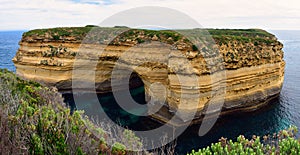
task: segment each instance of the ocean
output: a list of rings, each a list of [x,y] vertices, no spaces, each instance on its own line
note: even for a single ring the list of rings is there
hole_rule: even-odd
[[[186,153],[193,149],[197,150],[208,145],[212,142],[217,142],[220,137],[225,137],[233,139],[242,134],[249,138],[253,135],[257,135],[261,136],[274,133],[293,125],[297,126],[300,130],[300,74],[298,73],[300,65],[300,31],[269,31],[274,34],[275,34],[280,41],[284,44],[284,58],[286,62],[284,85],[279,98],[272,101],[271,102],[269,107],[255,112],[239,115],[230,116],[219,119],[211,131],[203,137],[198,136],[198,126],[193,126],[187,129],[177,140],[176,152],[180,154]],[[5,32],[0,32],[0,68],[6,68],[11,71],[15,72],[15,68],[13,63],[11,60],[15,54],[18,48],[18,43],[22,36],[23,31],[9,31]],[[116,119],[124,125],[134,128],[139,128],[144,120],[151,121],[144,118],[139,118],[132,116],[118,108],[112,96],[107,95],[98,97],[105,106],[104,110],[111,118]],[[138,88],[131,91],[132,94],[137,101],[143,102],[143,95],[144,91],[143,88]],[[72,104],[72,94],[64,94],[64,96],[69,103]],[[96,101],[89,101],[89,106]],[[296,136],[300,137],[299,134]]]
[[[11,61],[15,54],[18,49],[18,43],[21,39],[23,32],[24,31],[2,31],[4,32],[0,32],[0,68],[7,68],[8,70],[15,71],[15,68],[13,62]]]

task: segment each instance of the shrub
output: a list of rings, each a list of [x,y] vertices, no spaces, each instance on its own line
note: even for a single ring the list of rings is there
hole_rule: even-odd
[[[142,39],[140,39],[142,38],[137,38],[138,43],[144,43],[146,41]]]
[[[55,40],[59,40],[60,38],[61,37],[57,35],[53,35],[53,39]]]
[[[41,59],[40,64],[44,65],[48,65],[48,60],[42,60]]]
[[[192,45],[193,52],[194,51],[198,51],[198,47],[196,45]]]
[[[94,25],[87,25],[84,27],[98,27],[100,26]]]
[[[126,147],[122,144],[117,142],[112,146],[112,153],[114,154],[121,155],[125,155],[126,151],[125,152]]]
[[[111,137],[112,133],[105,131],[100,127],[93,123],[85,116],[84,116],[82,111],[76,111],[71,115],[69,110],[63,100],[62,96],[54,90],[43,86],[35,82],[22,80],[9,71],[0,69],[0,152],[5,152],[8,154],[110,154],[114,152],[125,154],[126,152],[126,147],[117,141],[119,140]],[[132,134],[124,133],[124,135],[114,135],[121,137],[132,136],[131,138],[136,137]],[[107,145],[107,141],[114,145],[111,147]]]
[[[25,146],[26,144],[25,140],[20,134],[20,132],[18,128],[12,125],[11,125],[10,121],[11,121],[7,114],[2,110],[4,109],[0,109],[0,152],[3,153],[5,152],[7,154],[25,154],[27,151]],[[12,130],[15,131],[13,134],[11,132]]]
[[[280,131],[278,134],[274,134],[273,136],[264,136],[262,141],[259,137],[255,136],[250,140],[247,139],[243,136],[242,135],[238,137],[236,143],[231,140],[227,140],[227,139],[222,137],[219,141],[218,143],[210,144],[212,145],[205,148],[200,149],[197,151],[192,150],[192,151],[189,155],[199,155],[222,154],[247,154],[251,155],[278,154],[291,154],[296,155],[300,154],[300,141],[296,140],[294,135],[297,131],[296,127],[290,127],[289,129]]]

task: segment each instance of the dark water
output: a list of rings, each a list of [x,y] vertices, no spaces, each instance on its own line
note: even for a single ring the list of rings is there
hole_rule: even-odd
[[[280,130],[287,128],[291,125],[296,125],[300,129],[300,76],[300,31],[271,31],[284,45],[284,58],[286,62],[284,85],[279,98],[270,102],[270,106],[269,107],[253,113],[241,115],[229,116],[220,120],[208,134],[203,137],[197,137],[198,127],[193,127],[179,138],[179,145],[177,148],[178,152],[183,153],[187,152],[192,148],[196,149],[207,146],[211,142],[217,142],[220,137],[225,137],[235,139],[238,135],[242,134],[249,138],[253,135],[258,135],[262,136],[267,134],[271,134]],[[299,132],[297,136],[299,137]]]
[[[198,149],[206,146],[213,142],[217,142],[220,137],[225,137],[235,139],[238,135],[242,134],[248,137],[252,135],[262,135],[271,134],[280,130],[287,128],[291,125],[296,125],[300,130],[300,74],[298,73],[300,65],[300,31],[270,31],[275,34],[284,45],[284,50],[285,54],[284,58],[286,62],[285,78],[283,88],[279,98],[270,102],[270,106],[259,111],[240,115],[234,115],[219,119],[211,131],[203,137],[199,137],[198,134],[199,127],[193,126],[184,132],[177,140],[176,152],[183,154],[190,151],[192,149]],[[94,104],[98,104],[100,100],[104,110],[98,113],[107,113],[115,121],[136,130],[144,130],[160,126],[146,117],[136,117],[121,109],[115,101],[111,94],[99,95],[97,100],[85,100],[89,98],[89,94],[78,94],[84,98],[84,106],[76,107],[79,109],[93,109]],[[18,41],[20,40],[22,32],[0,32],[0,68],[7,68],[10,70],[14,71],[15,69],[11,60],[15,53],[18,47]],[[140,103],[144,105],[144,91],[143,87],[132,90],[131,91],[133,98]],[[72,104],[72,94],[65,94],[66,99]],[[137,111],[144,112],[145,109],[136,109]]]

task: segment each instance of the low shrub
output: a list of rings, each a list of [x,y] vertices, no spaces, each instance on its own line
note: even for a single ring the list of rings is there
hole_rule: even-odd
[[[125,155],[126,151],[125,152],[126,148],[123,144],[116,142],[112,147],[112,153],[115,154],[121,155]]]
[[[287,154],[296,155],[300,154],[300,141],[295,139],[295,134],[297,131],[296,127],[290,127],[289,129],[280,131],[279,133],[271,136],[264,136],[262,140],[259,136],[255,136],[250,140],[247,139],[242,135],[238,137],[236,142],[227,139],[222,137],[218,143],[210,144],[212,145],[205,148],[197,150],[199,151],[192,150],[192,152],[187,155],[210,155],[215,154],[234,155],[238,154],[243,155],[263,155],[268,154],[272,155],[283,154],[283,155]]]
[[[117,154],[126,154],[126,147],[116,139],[110,136],[113,134],[107,131],[93,123],[84,115],[82,111],[76,111],[71,115],[69,110],[63,100],[62,96],[54,90],[43,86],[37,83],[23,80],[17,77],[12,73],[6,70],[0,70],[0,153],[15,154],[111,154],[115,152]],[[123,135],[121,134],[114,137],[125,137],[129,135],[126,131]],[[107,144],[108,140],[110,144],[114,144],[112,147]],[[131,133],[130,139],[135,136]]]

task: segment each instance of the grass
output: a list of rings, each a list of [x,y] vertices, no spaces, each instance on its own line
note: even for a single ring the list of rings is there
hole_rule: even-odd
[[[210,34],[214,36],[241,36],[251,38],[259,37],[262,38],[267,38],[265,37],[273,38],[274,36],[266,31],[259,29],[207,29]]]
[[[60,28],[40,29],[32,30],[27,32],[22,35],[25,37],[38,36],[42,37],[48,35],[52,36],[53,40],[57,41],[62,39],[59,37],[68,37],[72,36],[79,40],[83,40],[86,35],[93,29],[95,29],[103,32],[107,30],[108,35],[103,35],[103,38],[108,38],[109,33],[115,30],[127,30],[118,37],[124,41],[128,39],[136,40],[138,43],[142,43],[146,41],[151,39],[152,37],[156,36],[162,41],[169,39],[168,43],[172,44],[179,41],[184,41],[180,39],[185,37],[175,31],[169,30],[152,30],[134,29],[130,29],[124,26],[117,26],[113,28],[98,27],[93,25],[88,25],[84,27],[64,27]],[[269,33],[266,31],[259,29],[204,29],[208,32],[217,43],[224,44],[228,44],[228,42],[235,40],[243,43],[247,43],[252,42],[269,44],[277,42],[274,35]],[[184,32],[192,33],[198,30],[203,30],[201,29],[192,29],[188,30],[178,30]],[[138,38],[141,34],[147,37],[146,39]]]
[[[61,35],[62,36],[69,37],[73,36],[79,39],[80,39],[84,38],[87,33],[93,28],[92,26],[89,26],[85,27],[65,27],[59,28],[41,29],[37,29],[26,32],[23,35],[23,37],[36,36],[44,36],[47,34],[53,37],[54,40],[60,40]]]
[[[226,44],[231,41],[235,41],[234,40],[244,43],[248,43],[252,42],[257,45],[261,43],[265,43],[265,44],[269,45],[272,43],[278,42],[277,41],[274,35],[269,33],[266,31],[259,29],[208,29],[208,32],[212,35],[212,39],[213,37],[217,43],[218,42]]]

